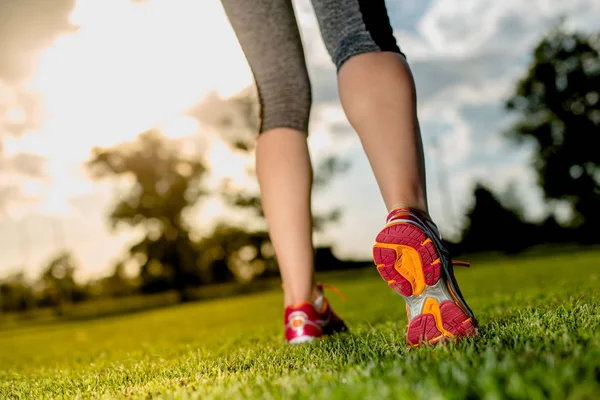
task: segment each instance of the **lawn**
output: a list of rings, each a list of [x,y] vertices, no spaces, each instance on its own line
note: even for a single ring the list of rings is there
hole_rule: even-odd
[[[0,332],[0,398],[40,399],[45,398],[226,398],[363,399],[367,398],[420,399],[508,398],[533,399],[596,399],[600,390],[600,250],[587,250],[568,254],[496,259],[456,271],[464,294],[480,320],[480,335],[476,338],[440,347],[409,350],[405,348],[405,318],[403,300],[386,287],[374,268],[323,276],[322,280],[337,286],[349,298],[345,302],[330,293],[331,301],[350,326],[352,332],[304,346],[289,346],[283,343],[281,297],[279,291],[180,305],[132,314],[82,321],[19,327]]]

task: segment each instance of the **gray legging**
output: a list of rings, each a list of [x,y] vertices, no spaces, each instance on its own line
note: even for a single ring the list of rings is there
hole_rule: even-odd
[[[307,132],[311,101],[311,87],[306,67],[303,48],[292,3],[292,0],[221,0],[225,11],[234,30],[252,71],[258,90],[261,106],[261,132],[276,128],[285,127]],[[388,17],[384,0],[312,0],[322,36],[328,51],[338,71],[344,62],[353,56],[368,52],[385,51],[400,53]]]

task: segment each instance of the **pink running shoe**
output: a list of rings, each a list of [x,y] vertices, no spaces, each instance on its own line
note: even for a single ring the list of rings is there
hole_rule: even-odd
[[[448,251],[443,247],[437,228],[431,220],[417,211],[409,209],[395,209],[388,215],[386,225],[378,235],[373,250],[374,261],[380,274],[390,287],[405,299],[408,317],[407,340],[409,347],[415,347],[426,343],[433,344],[445,339],[454,339],[476,335],[478,325],[473,313],[464,300],[454,276],[453,265],[469,266],[467,263],[451,261]]]
[[[316,338],[320,338],[326,336],[339,332],[347,331],[347,327],[344,321],[333,312],[327,299],[323,295],[323,303],[320,310],[316,309],[313,302],[307,302],[285,308],[285,312],[284,323],[286,340],[291,344],[298,344],[312,341]],[[322,289],[325,288],[335,290],[343,299],[343,295],[335,288],[327,285],[319,285]]]

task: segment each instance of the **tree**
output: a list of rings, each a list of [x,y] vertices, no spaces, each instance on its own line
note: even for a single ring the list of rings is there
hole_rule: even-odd
[[[23,311],[34,308],[36,307],[35,296],[31,286],[27,280],[24,273],[22,271],[10,275],[0,282],[0,312],[5,311]]]
[[[122,177],[132,178],[133,183],[120,197],[109,217],[112,229],[116,229],[121,223],[131,227],[142,227],[145,232],[145,237],[130,248],[130,256],[143,260],[141,268],[142,291],[147,292],[175,289],[183,293],[186,286],[198,283],[197,251],[190,237],[190,231],[183,217],[185,210],[197,203],[205,193],[202,186],[202,180],[207,171],[199,156],[186,157],[176,143],[168,140],[157,131],[149,131],[141,134],[136,141],[107,149],[95,148],[88,166],[95,179]]]
[[[516,211],[505,207],[488,188],[481,184],[477,184],[474,191],[474,204],[467,213],[467,223],[463,231],[460,246],[462,251],[467,252],[498,251],[513,253],[523,250],[532,244],[530,238],[535,237],[530,230],[535,226],[523,222]]]
[[[80,290],[74,278],[75,271],[78,269],[77,264],[73,256],[70,252],[65,250],[59,253],[50,260],[44,269],[39,279],[38,286],[41,292],[44,304],[56,307],[59,313],[63,311],[64,307],[74,302],[83,300],[84,294]]]
[[[210,275],[210,281],[216,283],[229,281],[233,279],[243,283],[248,282],[258,276],[278,275],[273,248],[267,233],[263,231],[250,232],[242,228],[219,224],[210,236],[203,239],[199,244],[201,256],[199,262],[201,269]]]
[[[129,295],[133,293],[136,287],[136,281],[126,276],[125,271],[125,266],[123,262],[118,262],[115,266],[112,274],[103,278],[95,283],[95,288],[99,295],[104,296],[116,297]]]
[[[535,147],[532,163],[537,172],[539,182],[548,200],[566,200],[574,212],[573,224],[578,225],[585,231],[592,232],[600,221],[600,165],[600,90],[600,35],[587,35],[576,33],[568,33],[559,28],[554,30],[538,44],[533,53],[533,61],[524,78],[517,85],[516,92],[506,103],[507,109],[518,114],[522,117],[509,133],[510,138],[518,142],[525,140],[534,143]],[[583,235],[591,238],[597,235]]]

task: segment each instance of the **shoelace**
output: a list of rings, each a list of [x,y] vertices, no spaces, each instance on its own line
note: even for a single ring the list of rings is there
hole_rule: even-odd
[[[326,289],[329,290],[330,290],[335,293],[344,301],[346,301],[346,298],[344,294],[336,287],[332,285],[327,284],[317,283],[317,287],[318,285],[322,290],[322,291]]]
[[[466,268],[470,267],[470,263],[468,262],[456,260],[451,260],[452,265],[455,266],[468,267]]]
[[[337,287],[333,286],[334,285],[319,283],[319,281],[316,285],[320,288],[321,288],[322,293],[325,290],[330,290],[335,293],[344,301],[346,301],[346,297]],[[284,285],[282,282],[281,286],[283,289]]]

